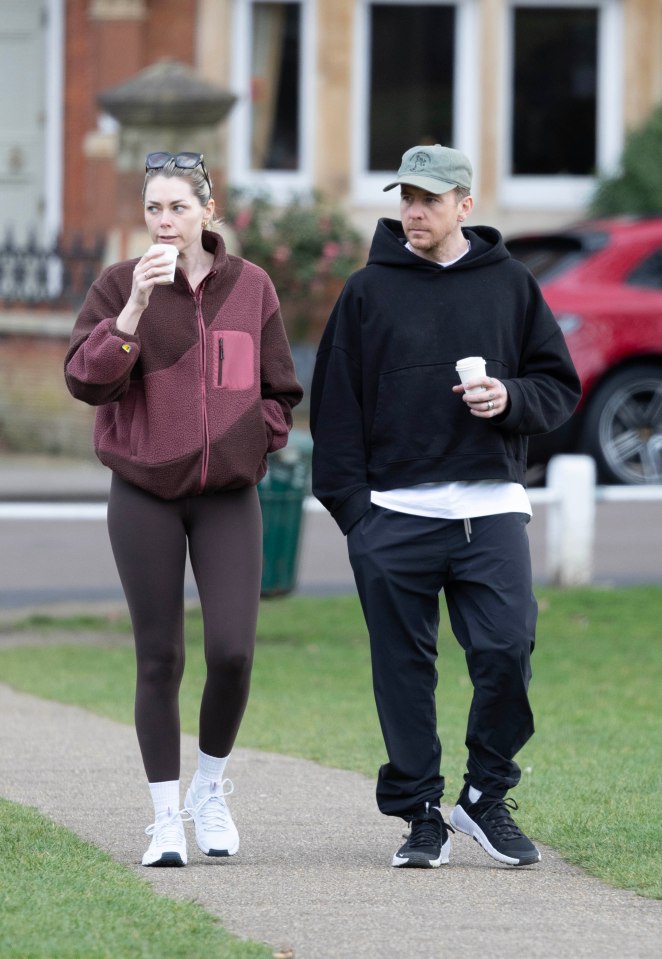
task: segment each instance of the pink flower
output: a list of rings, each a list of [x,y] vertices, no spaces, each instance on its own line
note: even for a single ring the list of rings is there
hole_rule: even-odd
[[[235,228],[238,230],[242,230],[248,227],[252,219],[252,211],[248,208],[243,208],[238,211],[235,220]]]
[[[283,244],[281,244],[274,249],[272,256],[272,258],[275,262],[282,263],[286,262],[290,258],[291,252],[289,247]]]
[[[324,245],[322,250],[322,254],[325,259],[335,259],[339,254],[341,249],[340,245],[336,242],[332,241],[327,241]]]

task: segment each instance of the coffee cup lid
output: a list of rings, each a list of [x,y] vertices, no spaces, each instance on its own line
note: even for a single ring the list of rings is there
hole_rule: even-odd
[[[484,358],[479,356],[473,356],[460,359],[456,363],[456,369],[462,369],[469,368],[473,366],[485,364]]]

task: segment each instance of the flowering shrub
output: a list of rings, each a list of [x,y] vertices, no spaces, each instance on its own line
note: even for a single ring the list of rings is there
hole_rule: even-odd
[[[265,269],[273,281],[281,301],[283,314],[291,340],[318,338],[321,317],[328,314],[345,279],[365,262],[366,244],[360,233],[348,221],[342,211],[333,207],[318,193],[309,199],[295,198],[286,206],[277,206],[267,194],[229,189],[223,220],[234,233],[242,256]]]

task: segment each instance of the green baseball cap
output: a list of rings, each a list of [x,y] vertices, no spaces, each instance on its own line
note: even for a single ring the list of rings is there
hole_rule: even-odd
[[[415,146],[404,153],[396,180],[383,187],[384,191],[390,190],[401,184],[415,186],[434,194],[442,194],[458,187],[471,189],[472,167],[468,158],[462,152],[439,144]]]

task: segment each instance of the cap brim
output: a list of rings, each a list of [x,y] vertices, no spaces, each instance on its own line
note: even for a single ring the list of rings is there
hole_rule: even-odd
[[[454,190],[459,185],[436,178],[423,176],[411,175],[400,178],[384,187],[383,193],[401,185],[408,185],[417,187],[433,194],[438,195]]]

